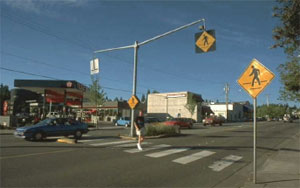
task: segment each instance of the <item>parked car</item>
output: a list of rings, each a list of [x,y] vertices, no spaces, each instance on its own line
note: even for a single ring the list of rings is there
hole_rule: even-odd
[[[204,126],[209,125],[215,126],[215,124],[219,124],[221,127],[222,125],[225,121],[225,119],[223,117],[219,116],[212,115],[208,117],[207,117],[203,120],[203,124]]]
[[[185,127],[191,129],[193,126],[193,122],[189,119],[191,118],[175,118],[165,121],[165,125],[170,126],[175,126],[177,125],[181,127]]]
[[[288,122],[292,123],[293,121],[293,120],[290,115],[286,114],[283,116],[283,120],[284,122]]]
[[[16,116],[17,122],[17,126],[26,126],[24,125],[31,123],[33,119],[33,117],[29,115],[31,114],[26,113],[17,113]]]
[[[161,121],[157,118],[155,117],[154,117],[145,117],[145,123],[156,123]]]
[[[30,140],[32,139],[37,140],[41,140],[47,137],[56,136],[66,136],[73,135],[77,139],[81,138],[82,134],[86,133],[88,132],[88,128],[87,124],[79,122],[75,120],[66,118],[48,118],[36,124],[31,126],[26,126],[18,128],[16,130],[13,134],[17,137],[25,138],[26,140]]]
[[[129,127],[131,124],[130,117],[121,117],[120,119],[116,121],[115,126],[122,126]]]

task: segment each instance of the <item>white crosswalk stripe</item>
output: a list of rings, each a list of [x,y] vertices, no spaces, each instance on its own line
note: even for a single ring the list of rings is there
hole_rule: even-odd
[[[169,147],[170,147],[170,145],[162,144],[160,145],[156,145],[151,147],[143,148],[144,149],[141,151],[136,148],[134,149],[124,150],[124,152],[131,153],[135,153],[148,151],[158,149]],[[143,145],[141,146],[143,147]]]
[[[133,154],[136,153],[149,151],[154,150],[163,149],[163,150],[152,153],[146,154],[145,156],[153,158],[165,157],[166,156],[178,153],[187,151],[193,148],[189,147],[183,148],[176,148],[170,149],[171,145],[163,144],[151,146],[145,146],[153,143],[147,142],[143,142],[142,144],[143,150],[141,151],[136,148],[137,142],[138,141],[132,140],[120,140],[116,141],[102,142],[106,139],[101,138],[103,139],[94,139],[82,140],[78,140],[78,142],[86,143],[91,142],[99,142],[97,143],[89,143],[89,145],[94,146],[111,146],[115,148],[120,148],[133,147],[135,148],[124,150],[122,151]],[[172,162],[185,165],[210,156],[216,153],[216,152],[205,150],[198,152],[188,155],[172,160]],[[244,157],[240,156],[234,155],[230,155],[225,157],[220,160],[216,161],[211,165],[208,167],[210,168],[214,171],[219,172],[228,167],[234,163],[242,159]]]
[[[190,149],[191,148],[174,148],[176,149],[171,149],[163,151],[153,153],[149,154],[148,154],[145,156],[156,158],[162,157],[173,154],[186,151]]]
[[[113,146],[119,148],[132,147],[134,146],[135,148],[137,145],[137,143],[128,143],[130,144],[125,144]],[[143,142],[142,145],[148,145],[152,143],[149,142]]]
[[[99,143],[91,144],[89,145],[96,146],[105,146],[112,145],[123,144],[135,142],[137,141],[129,140],[124,140],[122,141],[117,141],[111,142]]]
[[[187,164],[203,158],[215,154],[215,152],[211,152],[211,151],[204,150],[204,151],[199,152],[183,157],[173,160],[173,162],[179,163],[182,164]]]
[[[214,171],[217,171],[218,172],[231,165],[235,162],[240,160],[241,159],[243,158],[240,156],[232,155],[230,155],[220,160],[215,162],[211,165],[208,167],[210,168]]]
[[[78,140],[77,142],[81,143],[90,142],[101,141],[105,139],[91,139],[89,140]]]

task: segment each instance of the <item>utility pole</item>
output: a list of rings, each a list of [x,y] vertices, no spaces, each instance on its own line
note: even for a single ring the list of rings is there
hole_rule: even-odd
[[[269,108],[269,94],[266,94],[267,105]]]
[[[224,91],[225,89],[225,93],[226,105],[226,121],[228,121],[228,104],[229,96],[228,98],[229,90],[229,85],[227,82],[225,85]]]
[[[205,29],[205,19],[201,19],[185,25],[177,28],[173,30],[169,31],[165,33],[154,37],[139,43],[136,40],[135,43],[132,45],[131,45],[120,47],[107,49],[94,51],[95,55],[97,53],[101,53],[110,51],[119,50],[125,49],[134,48],[134,62],[133,81],[133,85],[132,96],[135,96],[136,94],[137,75],[137,71],[138,55],[138,50],[141,46],[151,42],[155,40],[157,40],[161,38],[176,32],[182,30],[199,23],[202,22],[204,23],[203,26],[204,30]],[[134,133],[134,121],[135,109],[133,108],[131,112],[131,127],[130,136],[133,137]]]

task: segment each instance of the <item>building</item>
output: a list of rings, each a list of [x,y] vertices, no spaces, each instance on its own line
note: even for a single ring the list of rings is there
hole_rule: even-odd
[[[106,101],[102,104],[97,106],[97,111],[95,104],[93,104],[89,102],[84,102],[83,105],[82,109],[79,109],[77,117],[78,116],[83,116],[88,117],[89,121],[94,122],[95,122],[96,115],[96,113],[99,121],[113,122],[117,120],[121,117],[131,117],[131,109],[129,106],[127,101]],[[135,116],[137,116],[139,111],[140,110],[145,111],[146,109],[145,104],[141,103],[139,103],[136,108],[135,111]],[[81,113],[85,112],[84,113],[84,114]],[[97,113],[95,112],[98,111]]]
[[[213,112],[215,115],[224,117],[226,119],[229,121],[244,121],[252,118],[252,108],[249,102],[248,101],[246,102],[240,102],[228,103],[228,111],[226,111],[226,103],[213,103],[207,104]]]
[[[203,100],[201,95],[186,91],[182,92],[162,93],[153,93],[148,95],[147,106],[147,113],[152,115],[155,116],[155,114],[160,114],[161,117],[157,118],[176,117],[181,117],[192,118],[197,121],[201,121],[203,117],[203,113],[201,104]],[[194,108],[189,108],[194,110],[195,111],[191,113],[192,110],[190,111],[187,106],[189,103],[191,104],[194,102]],[[165,116],[163,117],[162,116],[163,114]]]

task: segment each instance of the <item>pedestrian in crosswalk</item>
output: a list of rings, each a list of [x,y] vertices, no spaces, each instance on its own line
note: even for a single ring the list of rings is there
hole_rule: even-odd
[[[141,111],[140,110],[139,115],[136,119],[134,123],[136,129],[136,133],[138,137],[137,149],[142,150],[141,144],[144,140],[145,128],[144,129],[145,124],[143,115],[143,111]]]

